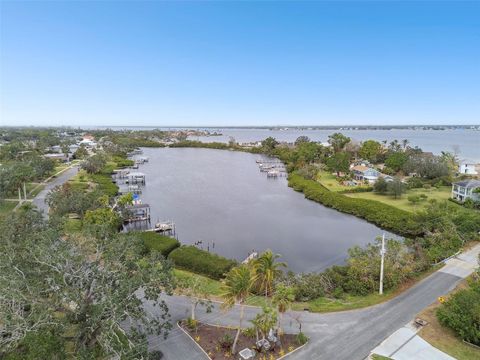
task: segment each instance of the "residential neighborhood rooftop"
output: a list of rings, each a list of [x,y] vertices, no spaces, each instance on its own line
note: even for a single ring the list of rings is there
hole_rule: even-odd
[[[480,180],[471,179],[469,180],[465,180],[453,183],[455,185],[467,188],[475,188],[480,187]]]

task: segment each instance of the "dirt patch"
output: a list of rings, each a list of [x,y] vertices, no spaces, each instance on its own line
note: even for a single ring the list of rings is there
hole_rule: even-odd
[[[233,340],[236,334],[236,328],[231,328],[211,325],[202,323],[198,323],[196,331],[188,328],[184,322],[178,323],[210,357],[215,360],[228,360],[237,359],[238,355],[232,355],[229,346],[222,346],[222,340],[227,335]],[[292,334],[282,334],[280,344],[275,346],[267,352],[256,354],[255,359],[266,360],[273,360],[278,359],[301,346],[297,341],[297,336]],[[239,338],[237,345],[237,352],[247,348],[254,349],[256,340],[255,337],[248,336],[241,332]]]

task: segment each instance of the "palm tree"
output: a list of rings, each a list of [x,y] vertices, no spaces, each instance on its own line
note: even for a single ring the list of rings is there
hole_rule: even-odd
[[[409,140],[407,139],[403,139],[405,140],[402,140],[403,149],[406,150],[408,143],[409,145]]]
[[[278,325],[278,334],[282,333],[282,324],[283,314],[290,309],[293,301],[295,300],[294,289],[283,284],[279,284],[275,289],[275,293],[273,297],[273,304],[277,306],[277,310],[279,314]]]
[[[230,270],[225,279],[222,288],[222,297],[224,301],[221,308],[228,309],[233,307],[236,303],[240,303],[240,313],[239,326],[232,347],[232,353],[235,354],[238,340],[242,325],[244,314],[244,304],[246,300],[251,294],[251,290],[256,280],[254,269],[252,267],[245,265],[241,265]]]
[[[287,267],[287,264],[284,262],[276,262],[277,259],[281,257],[279,254],[273,254],[271,250],[267,250],[256,260],[254,265],[258,278],[259,286],[260,290],[265,292],[265,297],[268,298],[268,296],[272,294],[273,290],[274,279],[282,274],[282,267]]]

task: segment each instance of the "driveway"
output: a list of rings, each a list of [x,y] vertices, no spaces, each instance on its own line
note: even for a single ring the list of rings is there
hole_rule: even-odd
[[[74,176],[78,171],[78,166],[74,166],[69,168],[53,179],[45,184],[45,188],[32,200],[33,204],[42,212],[43,212],[46,217],[48,217],[48,206],[45,202],[48,193],[55,187],[64,183]]]

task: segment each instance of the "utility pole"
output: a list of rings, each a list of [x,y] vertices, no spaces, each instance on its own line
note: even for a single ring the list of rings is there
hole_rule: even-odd
[[[381,255],[381,262],[380,275],[380,279],[379,294],[382,295],[383,293],[383,287],[384,269],[384,264],[385,246],[385,234],[384,232],[382,236]]]

